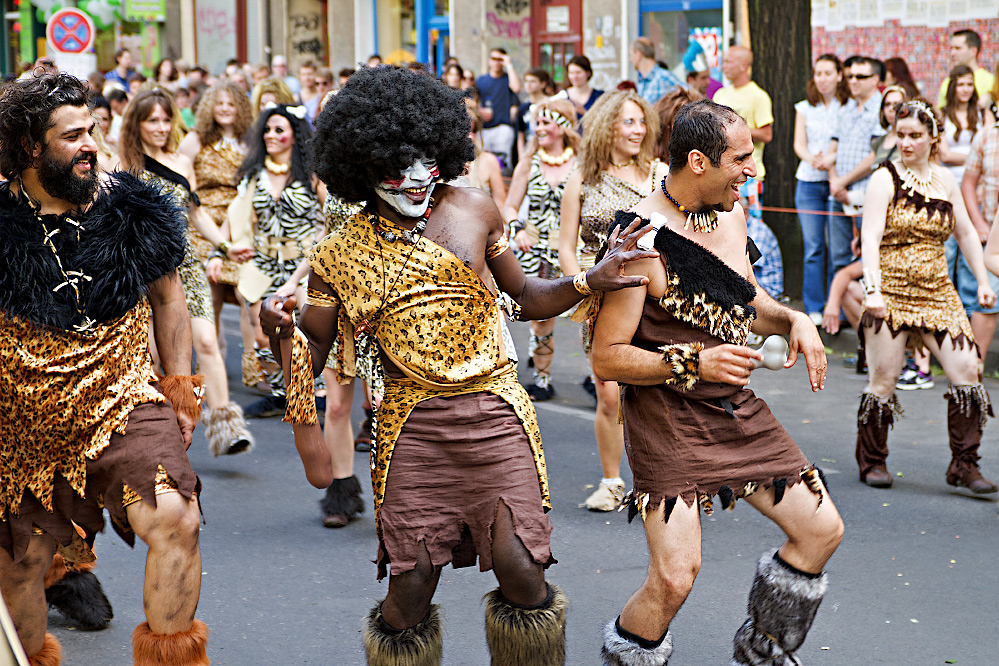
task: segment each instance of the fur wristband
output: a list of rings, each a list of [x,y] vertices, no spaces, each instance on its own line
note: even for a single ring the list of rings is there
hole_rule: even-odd
[[[202,375],[187,376],[175,375],[161,377],[159,390],[169,401],[178,415],[183,414],[187,416],[195,423],[199,421],[201,416],[201,404],[204,394],[204,379]]]
[[[665,384],[674,386],[681,391],[688,391],[697,383],[699,375],[699,352],[704,348],[700,342],[665,345],[659,348],[663,353],[663,357],[671,374],[665,381]]]

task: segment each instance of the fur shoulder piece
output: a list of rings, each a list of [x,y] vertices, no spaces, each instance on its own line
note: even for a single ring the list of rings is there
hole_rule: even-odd
[[[663,226],[655,233],[654,246],[660,253],[667,265],[667,269],[677,276],[679,289],[686,298],[702,292],[710,300],[727,309],[739,305],[745,307],[756,297],[756,289],[752,283],[734,271],[713,253],[696,243]],[[618,211],[607,235],[619,226],[627,227],[637,215],[632,212]],[[647,219],[641,218],[641,228],[650,223]]]
[[[184,259],[187,245],[187,226],[186,213],[172,196],[129,172],[117,171],[111,174],[111,182],[102,188],[88,214],[78,262],[90,270],[93,280],[87,299],[89,315],[99,321],[110,321],[125,314],[145,295],[149,284],[174,271]]]

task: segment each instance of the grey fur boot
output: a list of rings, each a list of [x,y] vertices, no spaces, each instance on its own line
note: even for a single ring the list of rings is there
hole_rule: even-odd
[[[363,639],[368,666],[440,666],[442,659],[442,626],[440,608],[437,604],[432,605],[426,618],[413,627],[400,631],[392,629],[383,621],[381,610],[382,605],[380,601],[366,616],[363,626]]]
[[[565,632],[567,599],[557,586],[549,584],[547,598],[536,607],[521,607],[512,604],[503,597],[498,588],[485,595],[486,605],[485,621],[487,642],[491,653],[491,666],[562,666],[565,662]]]
[[[799,571],[787,564],[776,553],[761,557],[748,600],[748,618],[735,635],[732,666],[801,666],[795,653],[804,642],[827,588],[827,578],[825,573],[814,575]]]
[[[233,401],[219,407],[204,409],[203,418],[205,425],[205,435],[210,449],[214,456],[231,455],[248,451],[252,448],[254,441],[247,428],[246,422],[241,407]]]
[[[603,666],[666,666],[673,651],[672,638],[668,631],[657,644],[651,641],[643,641],[646,645],[641,645],[635,640],[639,638],[621,629],[619,618],[605,625],[603,646],[601,652]]]

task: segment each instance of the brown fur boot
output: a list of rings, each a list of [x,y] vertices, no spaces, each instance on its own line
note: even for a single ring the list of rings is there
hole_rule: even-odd
[[[242,382],[244,386],[250,387],[254,387],[260,382],[264,381],[266,377],[264,370],[259,361],[255,350],[251,349],[245,349],[242,354],[241,363]]]
[[[440,666],[442,658],[442,628],[440,606],[432,605],[427,617],[413,627],[400,631],[392,629],[383,621],[380,602],[367,614],[363,627],[363,638],[368,666]]]
[[[133,633],[133,658],[134,666],[210,666],[206,653],[206,647],[208,632],[206,625],[199,620],[194,620],[192,627],[186,631],[173,634],[156,634],[151,631],[147,622],[138,625]]]
[[[214,456],[227,455],[232,455],[248,451],[252,448],[254,441],[252,436],[248,430],[241,407],[233,401],[219,407],[206,409],[203,416],[205,427],[205,436],[209,444],[210,449]]]
[[[565,662],[565,632],[567,599],[560,589],[549,584],[547,598],[539,606],[527,607],[515,606],[505,599],[498,588],[485,595],[486,605],[485,621],[487,642],[490,650],[492,666],[562,666]]]
[[[43,646],[39,652],[29,657],[29,666],[60,666],[61,662],[61,646],[57,639],[50,633],[45,633]]]

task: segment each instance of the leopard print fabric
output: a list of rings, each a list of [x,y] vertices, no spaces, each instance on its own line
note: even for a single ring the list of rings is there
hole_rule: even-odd
[[[146,299],[118,320],[92,327],[87,335],[40,326],[0,311],[0,364],[5,369],[0,379],[0,515],[9,510],[16,517],[23,492],[29,489],[47,510],[52,511],[52,485],[55,474],[61,474],[82,498],[86,482],[86,460],[96,460],[108,445],[113,432],[123,433],[134,406],[145,402],[164,403],[164,398],[149,384],[154,378],[148,347],[148,324],[150,309]]]
[[[662,308],[674,318],[699,330],[704,331],[731,344],[745,345],[748,339],[752,322],[755,318],[755,310],[737,304],[728,309],[715,302],[703,293],[698,292],[687,296],[680,290],[680,277],[667,266],[666,271],[667,282],[665,292],[660,301]]]

